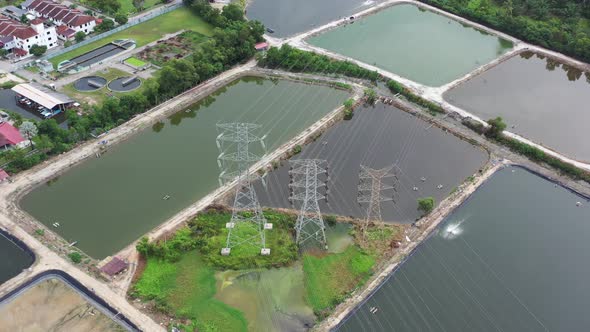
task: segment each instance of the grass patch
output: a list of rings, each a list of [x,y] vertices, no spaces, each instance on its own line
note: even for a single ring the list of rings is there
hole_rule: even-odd
[[[206,331],[246,331],[247,323],[242,313],[213,298],[216,291],[216,282],[213,269],[206,265],[199,254],[194,250],[185,253],[178,261],[173,263],[160,258],[152,257],[148,258],[146,268],[138,282],[134,285],[133,295],[146,299],[154,300],[158,309],[171,314],[181,319],[191,319],[187,327],[191,330]]]
[[[316,256],[308,253],[304,255],[303,260],[304,279],[306,288],[306,299],[318,317],[323,318],[329,315],[331,309],[344,300],[350,292],[365,282],[371,274],[375,261],[373,257],[364,253],[358,246],[351,246],[341,253],[322,256]]]
[[[125,63],[126,63],[132,66],[139,67],[145,66],[146,64],[147,63],[143,61],[134,57],[131,57],[127,59],[126,58]]]
[[[264,210],[264,215],[268,222],[273,223],[273,229],[265,232],[266,236],[266,246],[271,249],[271,254],[267,256],[260,255],[260,248],[256,246],[242,245],[232,248],[230,256],[222,256],[219,251],[225,246],[228,232],[224,225],[231,220],[231,212],[211,209],[206,212],[198,215],[196,219],[190,222],[190,226],[194,233],[201,234],[199,248],[206,261],[213,266],[220,269],[240,269],[287,266],[297,259],[297,246],[294,242],[292,233],[295,221],[295,216],[284,214],[269,210]],[[252,227],[244,226],[231,230],[243,238],[250,236],[256,236],[256,232]]]
[[[104,38],[88,44],[66,53],[48,60],[55,66],[62,61],[75,57],[102,46],[116,39],[135,39],[138,48],[161,38],[166,34],[173,33],[183,29],[195,31],[207,36],[211,36],[213,27],[194,14],[187,8],[183,7],[162,15],[119,32]]]
[[[92,105],[100,105],[108,98],[110,98],[108,94],[120,97],[121,96],[141,92],[143,89],[143,84],[138,88],[129,92],[118,92],[110,91],[106,86],[98,90],[86,92],[76,90],[73,82],[63,87],[61,91],[77,101],[86,103]],[[124,76],[131,76],[130,73],[114,68],[108,68],[108,71],[98,71],[88,75],[89,76],[100,76],[104,78],[109,82],[114,79]]]

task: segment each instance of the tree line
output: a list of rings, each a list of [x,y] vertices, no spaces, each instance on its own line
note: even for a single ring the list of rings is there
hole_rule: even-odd
[[[33,140],[38,153],[30,154],[23,150],[15,149],[0,154],[0,159],[10,163],[6,168],[7,172],[15,173],[29,168],[41,162],[51,155],[56,155],[69,150],[77,144],[118,126],[129,120],[135,115],[143,112],[165,100],[173,97],[230,68],[253,57],[255,53],[254,44],[263,40],[264,27],[259,21],[246,21],[241,6],[234,4],[227,5],[222,11],[212,8],[206,0],[194,0],[186,3],[194,13],[200,16],[215,27],[212,37],[197,51],[189,58],[169,61],[153,78],[145,80],[142,91],[115,98],[109,98],[101,105],[93,107],[87,114],[79,115],[73,111],[67,111],[68,129],[61,128],[54,119],[45,120],[37,122],[38,134]]]

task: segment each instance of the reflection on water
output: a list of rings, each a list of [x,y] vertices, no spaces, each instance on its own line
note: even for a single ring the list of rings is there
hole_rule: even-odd
[[[588,128],[590,121],[590,113],[587,108],[590,103],[590,74],[572,66],[562,63],[556,59],[531,52],[522,52],[519,56],[515,56],[445,93],[444,98],[449,102],[484,119],[494,118],[500,116],[507,122],[509,131],[519,134],[580,161],[590,161],[590,149],[587,144],[580,144],[590,139]]]

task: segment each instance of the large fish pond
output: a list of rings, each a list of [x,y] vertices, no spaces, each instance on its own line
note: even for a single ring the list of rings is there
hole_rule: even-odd
[[[566,189],[518,167],[508,167],[496,173],[438,228],[391,276],[386,282],[339,327],[340,331],[590,331],[590,315],[586,312],[590,302],[590,289],[587,284],[590,277],[590,265],[585,263],[590,246],[588,240],[590,232],[590,202]]]
[[[590,103],[590,73],[562,63],[551,58],[530,52],[523,52],[479,75],[449,91],[444,95],[447,101],[486,120],[500,116],[507,122],[509,131],[519,134],[578,160],[590,162],[590,147],[586,143],[590,138],[589,130],[590,114],[588,107]]]
[[[450,82],[493,60],[513,47],[511,42],[468,26],[446,17],[410,4],[403,4],[393,6],[316,36],[307,40],[311,44],[365,62],[427,86],[439,86]]]
[[[348,92],[288,81],[275,81],[253,78],[245,78],[237,81],[208,98],[139,133],[123,143],[111,147],[102,157],[90,160],[74,168],[63,175],[44,184],[24,197],[20,204],[22,208],[49,227],[57,222],[61,225],[54,229],[69,242],[78,241],[77,246],[92,257],[102,258],[119,250],[187,206],[199,200],[218,186],[217,147],[215,141],[217,135],[216,122],[253,122],[262,125],[260,136],[267,134],[267,148],[271,150],[286,142],[342,103],[348,96]]]
[[[347,17],[355,13],[368,8],[385,0],[300,0],[296,1],[290,0],[254,0],[248,2],[246,13],[248,18],[261,21],[266,27],[275,31],[271,35],[275,37],[287,37],[313,29],[343,17]]]
[[[324,159],[328,162],[330,174],[328,202],[321,201],[320,206],[323,213],[331,213],[348,216],[365,217],[366,205],[361,207],[357,202],[360,164],[375,168],[381,168],[396,164],[394,171],[398,178],[394,203],[385,201],[382,205],[383,220],[407,223],[413,222],[421,214],[417,209],[417,198],[433,196],[438,203],[464,180],[478,171],[487,160],[488,156],[486,152],[457,137],[410,114],[393,107],[379,103],[373,107],[361,107],[356,110],[352,119],[348,121],[342,121],[331,128],[314,142],[303,148],[302,152],[292,158],[315,159]],[[282,166],[268,175],[266,179],[266,189],[258,185],[258,195],[263,205],[274,207],[289,207],[289,162],[283,162]],[[390,190],[382,193],[390,198],[394,193]],[[393,178],[384,183],[394,185]]]

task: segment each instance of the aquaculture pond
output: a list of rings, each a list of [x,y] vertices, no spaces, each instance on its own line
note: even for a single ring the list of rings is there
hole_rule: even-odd
[[[449,91],[444,95],[447,101],[472,113],[485,120],[500,116],[507,122],[509,131],[519,134],[571,157],[590,162],[590,149],[587,144],[582,144],[590,139],[588,128],[590,117],[588,106],[590,102],[590,74],[547,57],[529,52],[524,52],[479,75]]]
[[[100,157],[86,162],[63,175],[46,183],[23,198],[21,205],[25,210],[50,227],[58,221],[59,227],[54,229],[68,241],[78,241],[76,245],[92,257],[101,258],[114,253],[187,206],[197,201],[218,186],[218,175],[216,138],[218,134],[215,124],[223,122],[254,122],[261,125],[260,136],[267,134],[266,147],[271,150],[286,142],[342,103],[349,95],[345,92],[324,87],[286,81],[277,81],[250,78],[237,81],[208,98],[139,133],[123,143],[108,148],[108,152]]]
[[[45,275],[30,283],[17,292],[0,302],[0,331],[94,331],[99,332],[138,331],[127,323],[126,319],[122,320],[118,312],[110,311],[92,299],[82,290],[74,287],[64,278],[60,276]]]
[[[566,189],[520,168],[510,167],[498,172],[465,203],[448,218],[392,275],[386,282],[339,327],[340,331],[590,331],[590,317],[587,313],[590,297],[587,281],[590,277],[590,265],[581,263],[586,261],[589,248],[588,237],[590,230],[590,202]],[[579,200],[583,206],[575,206]]]
[[[357,202],[360,164],[379,169],[396,164],[394,171],[399,179],[395,203],[385,201],[382,205],[382,213],[384,220],[411,223],[421,214],[417,209],[417,198],[432,196],[439,202],[464,180],[478,171],[488,158],[487,153],[465,141],[408,113],[387,105],[379,103],[374,107],[361,107],[356,110],[351,121],[342,121],[330,129],[314,142],[303,148],[302,152],[293,158],[300,159],[317,158],[327,160],[330,174],[328,202],[320,202],[321,212],[358,217],[365,217],[366,205],[361,207]],[[266,190],[259,184],[258,193],[263,205],[274,207],[289,207],[289,163],[285,161],[282,166],[268,175],[266,181]],[[394,193],[390,190],[382,193],[390,198]],[[384,182],[389,185],[395,184],[392,178]]]
[[[269,35],[276,37],[287,37],[313,29],[330,22],[348,16],[365,9],[383,0],[374,1],[370,0],[300,0],[296,1],[286,0],[255,0],[249,2],[246,13],[248,18],[261,21],[266,27],[271,29],[275,32]]]
[[[24,269],[29,267],[34,261],[34,257],[32,253],[21,247],[21,245],[16,243],[12,237],[0,230],[0,284],[1,284],[19,274]]]
[[[470,27],[446,17],[410,4],[402,4],[393,6],[309,39],[309,43],[328,50],[348,56],[391,72],[419,83],[430,86],[439,86],[450,82],[463,76],[503,54],[513,46],[511,42]]]

